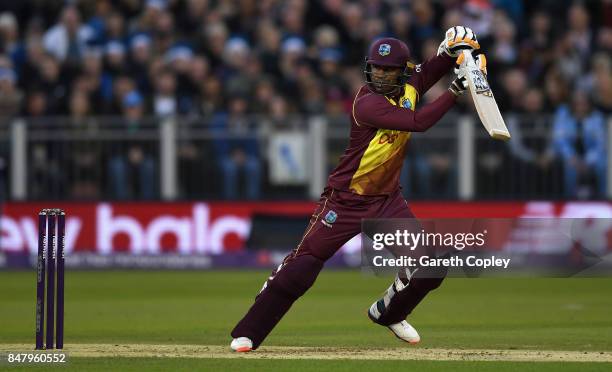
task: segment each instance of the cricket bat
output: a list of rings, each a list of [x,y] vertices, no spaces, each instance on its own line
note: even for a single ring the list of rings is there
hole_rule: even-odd
[[[463,61],[461,61],[460,68],[464,71],[468,84],[470,93],[477,111],[479,117],[483,125],[492,138],[507,141],[511,136],[506,126],[489,85],[485,74],[480,70],[471,54],[469,50],[463,50]]]

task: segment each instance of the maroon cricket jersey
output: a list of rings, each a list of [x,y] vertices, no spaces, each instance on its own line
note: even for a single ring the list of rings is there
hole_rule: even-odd
[[[350,143],[342,156],[338,165],[331,174],[327,184],[334,189],[349,191],[361,195],[387,195],[399,189],[399,179],[405,153],[406,145],[412,132],[422,132],[434,125],[454,104],[455,96],[448,90],[433,102],[416,111],[415,109],[418,99],[445,74],[451,70],[454,64],[455,59],[445,55],[434,57],[420,65],[416,65],[414,73],[404,87],[402,93],[397,102],[391,97],[375,93],[366,85],[362,86],[354,99],[351,118]]]

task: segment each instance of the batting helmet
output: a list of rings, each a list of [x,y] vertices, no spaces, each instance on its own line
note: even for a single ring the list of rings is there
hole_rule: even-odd
[[[395,38],[388,37],[379,39],[371,44],[367,55],[365,59],[365,66],[364,73],[366,82],[370,85],[372,84],[371,73],[371,65],[404,68],[396,84],[381,84],[393,90],[398,87],[403,87],[406,82],[413,72],[414,64],[409,61],[410,53],[408,46],[403,42]]]

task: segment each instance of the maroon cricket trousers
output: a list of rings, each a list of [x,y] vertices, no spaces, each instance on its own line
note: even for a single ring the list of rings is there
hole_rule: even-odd
[[[361,220],[365,218],[415,218],[399,189],[389,195],[373,196],[361,196],[348,191],[337,190],[327,187],[322,195],[299,244],[284,260],[282,264],[275,270],[266,282],[247,313],[231,332],[232,337],[247,337],[252,340],[254,350],[259,346],[296,300],[310,288],[327,260],[350,239],[361,232]],[[404,320],[424,297],[430,291],[438,287],[444,278],[445,273],[435,276],[427,275],[420,277],[412,277],[407,288],[403,290],[393,297],[387,308],[378,320],[381,325],[393,324]]]

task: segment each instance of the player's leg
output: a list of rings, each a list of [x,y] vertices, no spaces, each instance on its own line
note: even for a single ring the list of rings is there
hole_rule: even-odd
[[[404,320],[426,296],[429,292],[439,287],[446,275],[446,268],[418,268],[411,271],[404,269],[400,270],[382,298],[372,304],[367,315],[375,322],[389,327],[399,339],[415,344],[421,340],[416,330]],[[403,197],[398,193],[387,202],[379,218],[415,218]]]
[[[327,260],[347,241],[360,232],[360,215],[335,203],[333,195],[328,197],[324,194],[309,224],[299,245],[270,276],[257,296],[254,303],[247,313],[238,323],[231,333],[237,344],[244,351],[257,348],[298,298],[302,296],[312,285]],[[245,340],[239,338],[247,338],[251,344]]]

